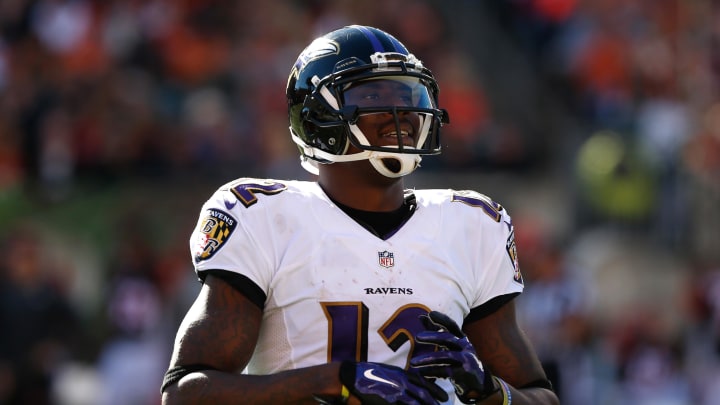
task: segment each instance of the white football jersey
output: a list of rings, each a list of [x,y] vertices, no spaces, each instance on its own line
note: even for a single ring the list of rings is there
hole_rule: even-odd
[[[484,195],[471,191],[437,190],[414,190],[417,208],[408,221],[387,240],[382,240],[349,217],[335,205],[315,182],[266,180],[243,178],[224,185],[203,205],[198,224],[189,242],[196,272],[218,269],[239,273],[253,281],[267,296],[258,344],[246,372],[253,374],[266,374],[346,359],[387,363],[405,368],[414,354],[433,347],[414,343],[413,336],[424,328],[418,316],[431,310],[443,312],[460,324],[470,311],[497,296],[522,292],[523,286],[518,264],[511,219],[504,209]]]

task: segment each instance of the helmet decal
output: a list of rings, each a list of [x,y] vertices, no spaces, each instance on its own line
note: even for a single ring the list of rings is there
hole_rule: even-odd
[[[318,58],[333,54],[339,54],[339,45],[336,41],[323,37],[321,37],[314,40],[299,56],[294,66],[295,69],[300,70],[309,62]]]

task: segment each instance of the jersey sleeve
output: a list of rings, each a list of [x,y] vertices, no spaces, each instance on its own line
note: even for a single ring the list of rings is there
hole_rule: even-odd
[[[523,292],[524,283],[520,269],[512,219],[505,209],[498,204],[492,203],[495,209],[496,217],[484,215],[480,219],[479,233],[477,240],[479,242],[478,255],[475,259],[478,283],[475,298],[470,307],[475,309],[502,296],[513,296]]]
[[[215,270],[222,270],[242,275],[257,285],[266,294],[272,275],[271,260],[266,250],[268,243],[263,241],[269,237],[267,227],[263,223],[263,207],[259,204],[250,210],[237,202],[237,198],[225,187],[215,192],[211,198],[202,206],[197,224],[190,237],[190,250],[194,268],[200,279],[204,279],[204,272]]]

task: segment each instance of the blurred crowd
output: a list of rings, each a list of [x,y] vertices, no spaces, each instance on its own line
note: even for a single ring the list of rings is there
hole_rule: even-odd
[[[451,125],[443,129],[443,155],[423,160],[422,174],[436,174],[501,199],[515,219],[520,259],[527,287],[518,300],[521,318],[564,404],[720,405],[720,156],[720,2],[716,0],[513,0],[498,2],[411,0],[381,1],[323,0],[250,2],[245,0],[0,0],[0,252],[0,396],[0,404],[117,405],[159,405],[159,388],[178,323],[198,290],[186,244],[202,200],[212,189],[236,177],[310,178],[299,167],[298,154],[288,136],[284,91],[289,69],[302,48],[317,35],[352,22],[373,25],[395,34],[434,71],[441,86],[441,105],[450,111]],[[51,223],[45,213],[59,210],[67,216]],[[549,185],[529,196],[533,184]],[[510,54],[516,64],[502,64]]]

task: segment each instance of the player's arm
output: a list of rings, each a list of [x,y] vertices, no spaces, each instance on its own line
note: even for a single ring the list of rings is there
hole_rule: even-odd
[[[256,345],[262,314],[262,310],[229,284],[219,278],[208,275],[196,300],[186,315],[178,331],[169,370],[178,372],[182,377],[165,387],[162,399],[163,405],[186,404],[269,404],[298,403],[317,404],[312,394],[340,396],[339,364],[332,363],[270,375],[257,376],[240,374],[241,370],[246,366]]]
[[[512,397],[512,405],[530,404],[537,405],[556,405],[560,402],[552,390],[545,388],[547,384],[547,377],[531,344],[519,326],[517,321],[514,301],[510,301],[491,314],[467,324],[463,325],[463,329],[476,351],[478,357],[486,368],[494,375],[505,381]],[[487,403],[493,403],[489,398]],[[495,395],[495,399],[501,396]]]

